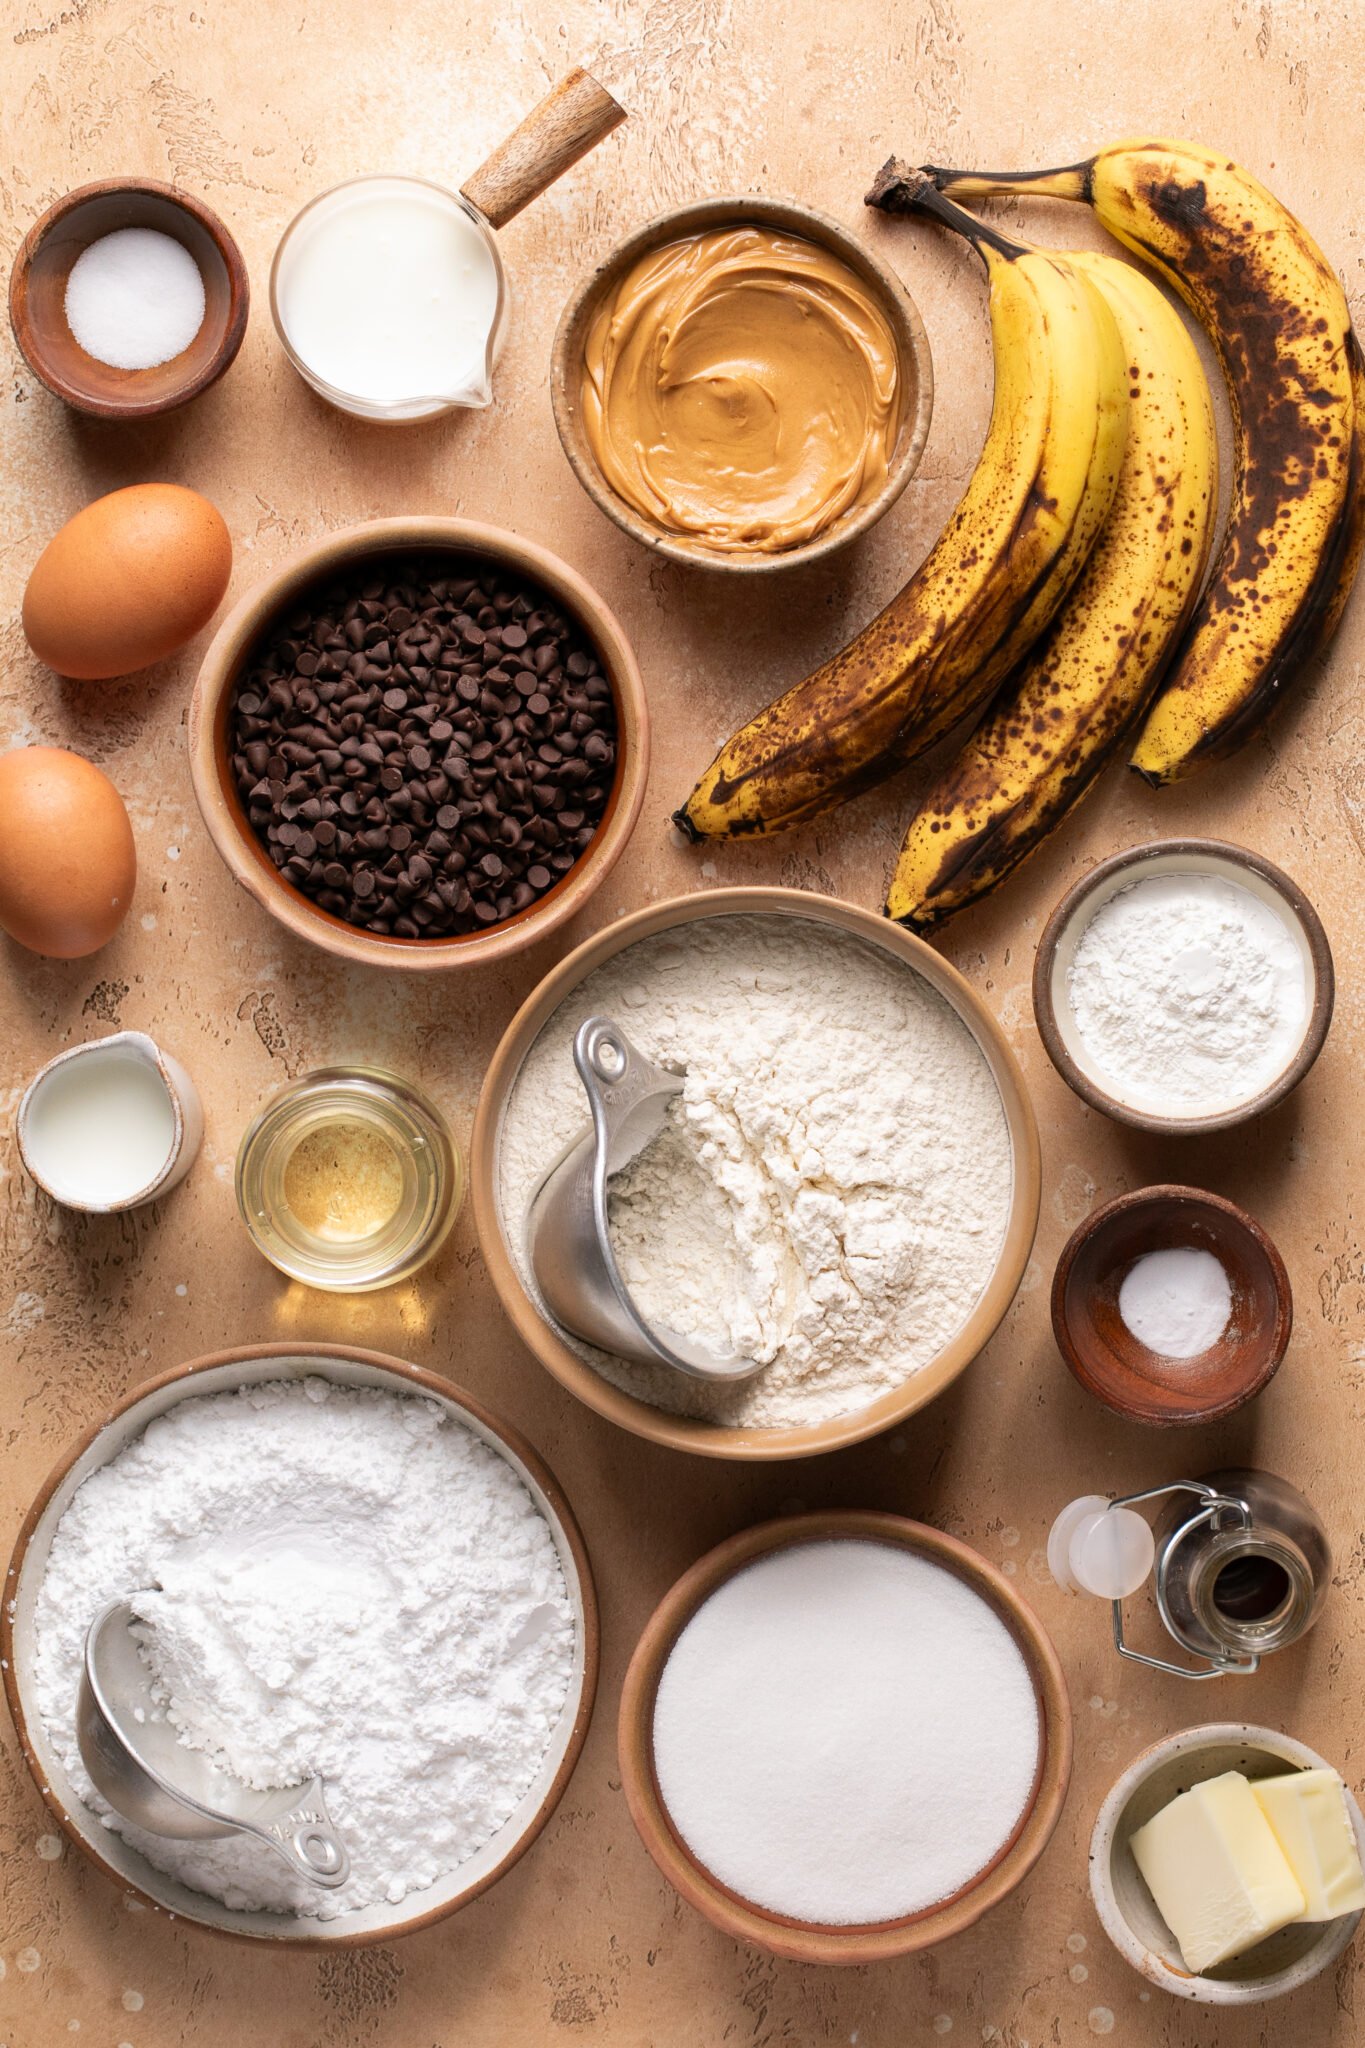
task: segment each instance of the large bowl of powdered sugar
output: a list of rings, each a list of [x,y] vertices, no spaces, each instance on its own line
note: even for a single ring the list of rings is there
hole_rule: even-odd
[[[15,1546],[0,1633],[6,1691],[28,1764],[64,1831],[128,1894],[165,1913],[231,1934],[287,1944],[385,1941],[455,1911],[499,1878],[537,1836],[566,1786],[587,1730],[597,1674],[597,1616],[590,1568],[573,1516],[554,1479],[527,1443],[448,1383],[396,1359],[343,1347],[276,1344],[221,1354],[182,1367],[134,1394],[75,1446],[39,1494]],[[325,1891],[298,1877],[268,1848],[246,1838],[179,1841],[141,1831],[111,1811],[87,1777],[75,1735],[83,1640],[96,1613],[117,1598],[132,1598],[157,1713],[237,1780],[263,1790],[322,1778],[329,1813],[351,1856],[342,1888]]]
[[[471,1149],[471,1182],[482,1249],[505,1309],[538,1359],[588,1406],[647,1439],[706,1455],[750,1459],[807,1455],[861,1440],[904,1419],[944,1389],[986,1344],[1014,1296],[1031,1248],[1038,1210],[1038,1135],[1021,1074],[999,1027],[968,983],[922,941],[861,909],[799,890],[750,887],[676,899],[631,916],[585,943],[547,976],[509,1026],[484,1081]],[[526,1215],[536,1188],[587,1122],[587,1103],[571,1057],[577,1027],[592,1014],[613,1016],[645,1055],[686,1076],[659,1135],[610,1186],[612,1249],[634,1300],[652,1323],[760,1362],[762,1371],[740,1385],[717,1385],[601,1352],[557,1323],[540,1298],[527,1252]]]

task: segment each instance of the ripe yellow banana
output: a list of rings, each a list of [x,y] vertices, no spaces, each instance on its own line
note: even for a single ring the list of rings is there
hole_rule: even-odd
[[[1167,277],[1185,297],[1214,341],[1227,380],[1236,436],[1232,500],[1224,542],[1165,687],[1139,736],[1131,764],[1155,786],[1172,782],[1235,750],[1268,715],[1297,669],[1325,645],[1339,618],[1354,572],[1351,541],[1361,517],[1355,502],[1365,484],[1352,469],[1356,410],[1350,316],[1338,279],[1304,226],[1249,173],[1222,155],[1186,142],[1145,139],[1120,143],[1064,170],[999,175],[933,170],[936,183],[961,195],[1031,192],[1086,201],[1114,234]]]
[[[978,706],[1028,643],[1044,628],[1094,541],[1112,500],[1126,431],[1127,391],[1123,353],[1108,305],[1066,260],[1006,240],[945,200],[923,179],[917,192],[902,194],[903,209],[924,211],[970,238],[986,261],[996,380],[992,416],[982,457],[961,502],[928,557],[894,601],[841,653],[756,716],[730,739],[675,820],[693,839],[773,832],[820,814],[892,772]]]
[[[1217,501],[1218,458],[1213,410],[1200,358],[1180,317],[1152,281],[1115,257],[1076,253],[1069,258],[1106,295],[1124,345],[1130,396],[1128,437],[1114,504],[1101,537],[1043,641],[1007,679],[972,738],[925,793],[909,827],[887,899],[887,915],[915,929],[928,930],[987,893],[1025,859],[1079,801],[1148,703],[1197,596],[1207,562]]]

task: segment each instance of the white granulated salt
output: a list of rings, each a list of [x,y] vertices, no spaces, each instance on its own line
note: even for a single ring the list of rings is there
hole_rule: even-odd
[[[171,235],[142,227],[115,230],[89,245],[76,260],[68,276],[64,305],[67,322],[76,341],[94,359],[111,367],[133,371],[155,367],[180,355],[193,342],[205,318],[206,296],[202,274],[191,252]]]
[[[453,1872],[504,1825],[537,1778],[569,1692],[576,1629],[552,1530],[506,1459],[431,1401],[313,1378],[182,1400],[78,1488],[55,1533],[35,1615],[35,1689],[46,1732],[78,1795],[162,1871],[234,1908],[331,1917],[383,1901],[394,1906]],[[74,1724],[85,1631],[103,1603],[159,1587],[137,1605],[152,1627],[147,1653],[169,1718],[185,1742],[249,1785],[268,1789],[322,1774],[329,1811],[353,1858],[348,1883],[329,1893],[295,1879],[272,1852],[243,1838],[187,1843],[145,1833],[109,1813],[81,1763]]]
[[[1112,1092],[1134,1108],[1192,1116],[1218,1113],[1252,1099],[1281,1075],[1304,1039],[1311,997],[1302,951],[1283,919],[1253,892],[1217,874],[1193,871],[1150,876],[1118,892],[1098,910],[1080,937],[1068,975],[1068,995],[1084,1052]]]
[[[1040,1717],[1027,1663],[1012,1633],[983,1598],[951,1571],[890,1544],[834,1539],[778,1550],[745,1569],[710,1596],[679,1635],[661,1674],[653,1717],[653,1760],[664,1805],[684,1842],[713,1875],[753,1904],[799,1919],[830,1925],[889,1921],[932,1905],[967,1885],[1009,1841],[1031,1798],[1039,1759]]]
[[[609,1214],[615,1252],[631,1290],[651,1321],[763,1361],[767,1370],[742,1386],[723,1388],[623,1360],[567,1338],[606,1378],[655,1406],[736,1426],[791,1427],[863,1408],[928,1363],[965,1324],[997,1264],[1012,1196],[1012,1148],[1000,1096],[984,1056],[959,1016],[912,969],[854,937],[807,919],[720,916],[637,942],[590,975],[555,1012],[532,1046],[511,1093],[500,1132],[499,1187],[507,1239],[528,1291],[536,1292],[525,1249],[525,1217],[534,1189],[589,1116],[571,1052],[578,1025],[595,1012],[613,1017],[644,1054],[687,1075],[661,1136],[613,1183]]]
[[[1232,1314],[1232,1291],[1226,1270],[1215,1255],[1195,1245],[1159,1249],[1138,1259],[1123,1277],[1118,1294],[1119,1315],[1132,1336],[1150,1351],[1166,1359],[1190,1359],[1210,1349],[1222,1337]]]

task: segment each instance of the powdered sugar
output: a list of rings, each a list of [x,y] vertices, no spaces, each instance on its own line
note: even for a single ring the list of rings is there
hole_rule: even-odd
[[[676,1827],[703,1865],[741,1896],[776,1912],[824,1924],[876,1922],[915,1912],[955,1893],[989,1863],[1010,1837],[1031,1795],[1038,1759],[1040,1716],[1024,1656],[1007,1626],[977,1593],[953,1572],[890,1544],[842,1539],[800,1545],[762,1557],[712,1594],[682,1631],[662,1671],[653,1717],[653,1755],[662,1798]]]
[[[1085,1053],[1113,1091],[1135,1108],[1192,1116],[1216,1113],[1251,1099],[1278,1078],[1301,1044],[1308,1019],[1310,993],[1302,953],[1282,918],[1250,890],[1219,875],[1195,871],[1150,876],[1120,891],[1098,909],[1079,939],[1068,975],[1069,999]]]
[[[433,1402],[313,1378],[182,1400],[80,1487],[56,1529],[35,1616],[35,1688],[46,1730],[78,1794],[99,1813],[108,1811],[82,1768],[74,1723],[84,1632],[105,1601],[159,1586],[138,1608],[153,1625],[149,1657],[179,1736],[249,1784],[271,1788],[323,1774],[329,1810],[353,1857],[348,1884],[328,1894],[295,1880],[269,1851],[247,1841],[171,1842],[107,1817],[157,1867],[238,1909],[262,1908],[328,1917],[419,1891],[458,1867],[505,1824],[536,1778],[566,1699],[576,1643],[573,1619],[552,1532],[510,1464]]]
[[[611,1223],[617,1258],[646,1315],[670,1328],[764,1359],[768,1370],[740,1388],[715,1388],[574,1344],[606,1377],[654,1405],[731,1424],[790,1426],[854,1411],[892,1389],[938,1354],[969,1316],[998,1259],[1012,1192],[1012,1148],[999,1094],[983,1055],[958,1015],[913,971],[853,936],[806,919],[718,916],[640,941],[595,971],[561,1006],[529,1051],[508,1103],[500,1138],[500,1194],[508,1239],[528,1290],[535,1291],[524,1247],[526,1205],[544,1173],[586,1120],[586,1101],[572,1063],[572,1038],[585,1016],[614,1015],[645,1054],[687,1074],[662,1135],[612,1186]]]

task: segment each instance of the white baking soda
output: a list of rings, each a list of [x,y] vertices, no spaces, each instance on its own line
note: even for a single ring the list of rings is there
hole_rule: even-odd
[[[175,1137],[174,1109],[161,1075],[147,1061],[116,1048],[107,1052],[88,1051],[59,1065],[39,1084],[30,1101],[25,1121],[25,1144],[38,1175],[61,1197],[96,1206],[128,1200],[149,1186],[168,1163]]]
[[[183,1399],[81,1484],[57,1525],[34,1614],[34,1690],[46,1734],[77,1795],[163,1872],[234,1907],[330,1918],[378,1904],[394,1906],[448,1877],[500,1831],[537,1784],[566,1701],[575,1660],[576,1627],[552,1530],[510,1462],[432,1400],[311,1378]],[[347,1884],[327,1892],[297,1878],[264,1846],[244,1838],[187,1843],[149,1834],[111,1815],[84,1771],[74,1725],[84,1637],[95,1612],[114,1597],[129,1597],[152,1627],[146,1651],[165,1713],[181,1739],[249,1786],[279,1788],[322,1775],[329,1812],[352,1857]]]
[[[662,1800],[680,1836],[707,1870],[744,1898],[773,1912],[821,1924],[849,1925],[897,1919],[953,1896],[1006,1846],[1031,1800],[1039,1760],[1040,1716],[1028,1666],[1014,1635],[989,1604],[956,1574],[928,1559],[877,1541],[828,1540],[796,1545],[764,1556],[718,1588],[685,1626],[663,1666],[653,1716],[653,1758]]]
[[[282,253],[276,284],[278,311],[292,348],[315,375],[338,392],[379,406],[457,395],[474,401],[485,386],[487,348],[497,315],[498,279],[492,255],[478,226],[450,195],[406,179],[366,179],[327,196],[295,227]]]
[[[1208,1350],[1221,1339],[1232,1314],[1232,1292],[1226,1269],[1214,1254],[1197,1246],[1174,1246],[1154,1251],[1139,1258],[1122,1278],[1118,1300],[1120,1317],[1132,1336],[1153,1353],[1169,1359],[1190,1359]]]

